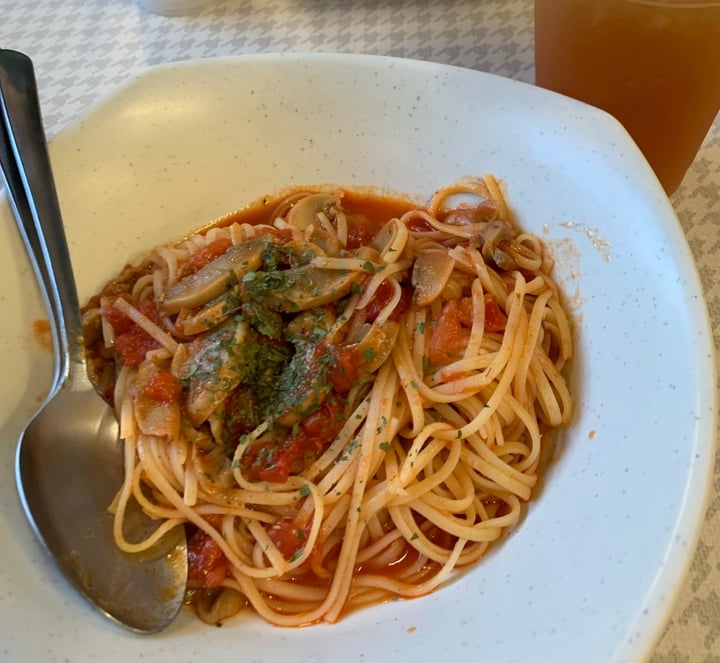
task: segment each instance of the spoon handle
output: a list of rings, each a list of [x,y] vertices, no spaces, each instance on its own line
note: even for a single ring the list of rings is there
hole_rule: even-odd
[[[0,49],[0,161],[14,214],[46,299],[55,347],[55,374],[51,394],[67,380],[88,381],[84,353],[82,321],[74,278],[42,122],[36,83],[32,62],[26,55],[12,50]]]

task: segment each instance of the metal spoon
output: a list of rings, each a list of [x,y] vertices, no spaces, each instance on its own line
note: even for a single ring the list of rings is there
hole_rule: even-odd
[[[16,460],[16,477],[21,503],[36,534],[67,577],[86,598],[107,617],[135,631],[149,633],[162,630],[175,618],[183,602],[187,576],[187,553],[184,530],[177,526],[152,552],[141,557],[126,555],[115,546],[112,531],[112,517],[107,511],[124,477],[124,455],[114,411],[97,395],[87,375],[81,314],[41,119],[36,83],[31,59],[21,53],[0,48],[0,165],[13,212],[45,296],[55,343],[55,372],[48,398],[20,436]],[[125,530],[130,540],[141,539],[157,526],[135,506],[128,517]]]

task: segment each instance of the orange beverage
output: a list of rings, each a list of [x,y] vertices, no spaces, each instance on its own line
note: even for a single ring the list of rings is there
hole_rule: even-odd
[[[682,0],[535,0],[535,50],[536,84],[602,108],[616,117],[632,136],[650,163],[668,194],[676,190],[697,152],[720,107],[720,1]]]

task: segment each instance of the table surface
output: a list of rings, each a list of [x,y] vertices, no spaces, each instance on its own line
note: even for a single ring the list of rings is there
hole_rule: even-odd
[[[127,79],[153,65],[188,59],[266,52],[347,52],[392,55],[469,67],[533,83],[533,23],[532,0],[348,0],[218,0],[194,16],[166,17],[152,14],[130,0],[23,0],[19,2],[0,0],[0,45],[29,53],[35,63],[46,129],[49,139]],[[651,663],[720,663],[720,459],[719,455],[706,518],[694,559],[666,628],[651,658]],[[679,190],[671,198],[690,245],[702,279],[716,342],[720,333],[720,235],[720,115]]]

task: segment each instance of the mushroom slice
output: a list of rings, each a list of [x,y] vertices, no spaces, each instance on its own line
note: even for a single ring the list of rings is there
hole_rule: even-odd
[[[170,314],[177,313],[180,309],[201,306],[222,293],[235,280],[239,279],[248,272],[258,269],[262,263],[262,255],[270,240],[266,237],[259,237],[230,247],[225,253],[209,263],[196,272],[185,277],[167,289],[161,305],[164,311]]]
[[[297,312],[324,305],[339,300],[351,290],[353,284],[363,277],[363,272],[327,269],[306,265],[297,268],[267,272],[255,272],[252,279],[246,280],[243,284],[248,294],[255,300],[274,310],[284,312]]]
[[[498,220],[493,220],[482,225],[477,236],[473,238],[475,243],[480,245],[481,252],[484,259],[489,262],[493,263],[499,268],[507,271],[511,270],[516,266],[515,261],[509,253],[505,250],[506,244],[512,237],[512,230],[508,223]]]
[[[331,307],[319,307],[300,312],[285,326],[285,339],[294,344],[298,344],[318,341],[325,337],[330,331],[336,322],[336,316]]]
[[[355,356],[359,358],[358,367],[358,379],[362,378],[373,373],[383,364],[390,354],[399,334],[399,323],[389,320],[381,324],[372,324],[362,339],[352,346]]]
[[[440,250],[432,250],[417,256],[414,263],[411,280],[412,284],[415,289],[415,302],[420,308],[429,305],[441,294],[454,269],[455,260],[444,251]]]
[[[290,427],[301,421],[321,406],[327,397],[328,387],[322,365],[316,356],[317,345],[309,343],[300,345],[292,359],[286,368],[277,378],[275,397],[272,406],[273,418],[275,423],[286,427]]]
[[[355,381],[359,380],[375,372],[385,361],[389,356],[396,341],[399,331],[399,323],[388,320],[381,324],[373,323],[365,323],[353,330],[338,347],[345,353],[350,353],[355,371],[351,378]]]
[[[181,334],[188,336],[192,336],[206,332],[223,322],[240,308],[241,302],[238,296],[235,292],[228,290],[216,298],[208,302],[206,306],[196,312],[187,311],[188,315],[184,317],[185,312],[181,312],[175,323],[176,327]]]
[[[191,342],[188,346],[189,356],[180,369],[180,376],[185,388],[184,410],[193,426],[199,427],[251,371],[253,362],[244,350],[251,350],[251,344],[245,342],[251,333],[246,322],[230,320],[212,332]]]
[[[331,224],[341,210],[340,205],[340,198],[338,194],[322,193],[308,195],[298,201],[287,214],[287,223],[300,230],[305,230],[312,225],[312,231],[309,239],[320,247],[330,256],[336,255],[343,247],[336,230]]]

